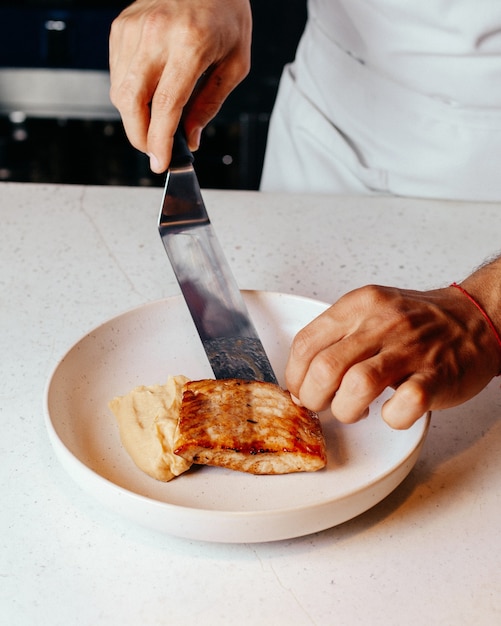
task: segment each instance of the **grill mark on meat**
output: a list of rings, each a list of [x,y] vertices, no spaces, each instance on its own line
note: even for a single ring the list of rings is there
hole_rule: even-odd
[[[325,443],[318,415],[294,404],[288,392],[273,384],[259,381],[244,381],[235,379],[192,381],[186,384],[181,409],[175,453],[194,462],[225,467],[253,473],[286,473],[294,471],[312,471],[323,468],[326,463]]]

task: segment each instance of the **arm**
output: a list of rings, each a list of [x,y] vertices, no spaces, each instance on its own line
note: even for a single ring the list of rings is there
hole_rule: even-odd
[[[408,428],[426,411],[448,408],[466,401],[478,393],[493,377],[501,372],[501,349],[495,334],[480,311],[461,291],[452,287],[422,292],[375,286],[367,286],[349,293],[298,333],[293,342],[286,370],[287,387],[308,408],[319,412],[330,405],[333,414],[344,423],[355,422],[367,415],[369,405],[388,385],[396,389],[395,394],[383,405],[382,418],[393,428]],[[501,256],[472,274],[461,285],[479,304],[491,319],[499,335],[501,331]]]
[[[202,129],[216,114],[227,96],[249,71],[252,21],[249,0],[137,0],[118,16],[112,25],[110,36],[110,54],[111,100],[121,114],[127,136],[134,147],[150,156],[150,164],[153,171],[161,173],[168,167],[174,133],[183,113],[183,122],[190,149],[197,150]]]

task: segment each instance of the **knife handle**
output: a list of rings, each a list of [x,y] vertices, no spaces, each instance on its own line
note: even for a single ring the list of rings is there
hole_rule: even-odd
[[[179,126],[174,135],[171,160],[169,167],[181,167],[190,163],[193,163],[194,157],[188,147],[186,137],[183,129]]]

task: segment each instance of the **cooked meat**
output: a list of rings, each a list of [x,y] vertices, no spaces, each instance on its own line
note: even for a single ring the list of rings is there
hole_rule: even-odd
[[[255,474],[279,474],[304,471],[315,471],[326,466],[326,449],[319,419],[316,414],[295,404],[288,392],[271,383],[233,379],[213,380],[187,381],[184,390],[177,436],[174,448],[175,453],[194,463],[212,465]]]

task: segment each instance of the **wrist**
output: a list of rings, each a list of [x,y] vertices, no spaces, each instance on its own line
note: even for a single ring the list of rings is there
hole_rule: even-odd
[[[472,305],[482,317],[484,325],[490,336],[495,347],[498,366],[498,372],[501,372],[501,259],[481,268],[463,281],[459,285],[453,284],[458,290],[463,292],[463,296],[470,300]]]

